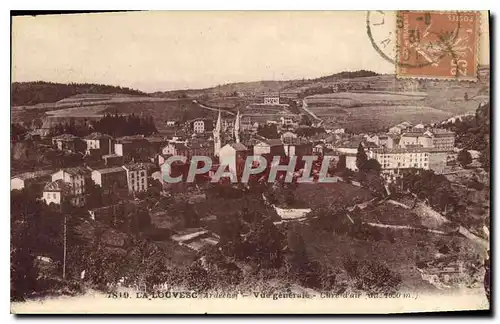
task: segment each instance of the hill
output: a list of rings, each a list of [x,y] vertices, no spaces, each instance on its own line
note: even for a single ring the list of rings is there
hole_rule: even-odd
[[[34,82],[13,82],[11,88],[11,106],[35,105],[41,103],[50,103],[58,101],[71,96],[82,94],[116,94],[139,95],[146,96],[147,94],[138,90],[123,87],[99,84],[75,83],[66,84],[40,81]]]
[[[373,71],[360,70],[358,71],[345,71],[322,77],[310,79],[295,80],[275,81],[263,81],[241,82],[225,84],[203,89],[176,90],[174,91],[156,92],[152,95],[160,97],[169,97],[173,98],[192,97],[210,96],[217,95],[229,96],[236,93],[251,94],[256,94],[282,91],[295,90],[296,88],[305,87],[328,80],[352,79],[364,77],[371,77],[379,75]]]

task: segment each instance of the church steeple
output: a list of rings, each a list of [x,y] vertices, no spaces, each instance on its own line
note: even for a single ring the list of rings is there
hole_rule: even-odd
[[[237,115],[235,120],[234,129],[234,135],[236,143],[240,143],[239,133],[240,127],[240,113],[238,109]]]
[[[219,155],[219,152],[221,148],[221,112],[219,108],[217,123],[216,121],[216,125],[213,131],[214,145],[214,155],[217,156]]]

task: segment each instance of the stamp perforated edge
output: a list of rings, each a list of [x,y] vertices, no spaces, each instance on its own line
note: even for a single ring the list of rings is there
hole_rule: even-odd
[[[432,13],[458,12],[463,13],[472,13],[478,16],[478,22],[475,26],[476,47],[476,51],[475,56],[476,56],[475,69],[475,77],[465,77],[459,78],[444,76],[418,75],[400,75],[400,66],[396,63],[395,64],[395,74],[397,79],[404,80],[412,79],[421,80],[447,81],[470,82],[479,82],[479,66],[480,58],[479,60],[481,50],[480,46],[482,17],[482,11],[460,10],[445,10],[441,11],[429,10],[411,10],[411,12]],[[397,43],[396,50],[396,58],[395,62],[398,61],[399,55],[399,51],[400,47]],[[399,29],[396,25],[396,42],[400,41],[399,40]],[[397,20],[399,13],[403,10],[397,10],[395,19]]]

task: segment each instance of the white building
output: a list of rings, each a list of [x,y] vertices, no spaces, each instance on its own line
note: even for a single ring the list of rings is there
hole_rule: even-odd
[[[229,171],[237,175],[237,165],[240,160],[245,161],[246,157],[247,147],[240,143],[230,143],[222,147],[219,152],[219,165],[226,165],[229,167]]]
[[[405,148],[413,146],[421,146],[425,148],[429,148],[433,147],[432,138],[430,135],[423,132],[409,132],[407,133],[403,133],[401,136],[400,140],[399,145],[401,148]]]
[[[97,132],[95,132],[85,137],[86,147],[87,145],[86,151],[86,155],[90,155],[92,151],[99,151],[102,155],[109,154],[113,153],[114,146],[112,142],[112,137],[106,134],[104,134]]]
[[[195,120],[193,123],[193,132],[196,133],[204,133],[205,129],[205,122],[202,120]]]
[[[368,154],[368,157],[376,159],[380,164],[383,171],[390,173],[399,173],[399,170],[404,169],[414,168],[428,170],[432,170],[437,173],[443,173],[446,166],[447,156],[447,152],[440,149],[432,148],[421,148],[402,148],[388,149],[384,148],[371,150]]]
[[[357,156],[356,158],[356,153],[347,153],[345,154],[346,164],[346,168],[351,170],[354,171],[358,171],[358,169],[356,164]]]
[[[126,172],[127,176],[127,182],[129,193],[141,192],[146,191],[148,187],[148,183],[147,168],[145,164],[141,163],[132,163],[127,165],[123,166]]]
[[[126,172],[122,167],[113,167],[104,169],[92,170],[91,177],[95,184],[96,184],[102,188],[103,193],[108,194],[112,192],[121,188],[127,187],[127,183]]]
[[[52,182],[59,180],[61,180],[68,185],[69,189],[69,202],[76,206],[83,206],[85,203],[85,184],[86,180],[89,176],[90,172],[88,169],[81,167],[70,168],[62,169],[52,175]]]
[[[264,104],[274,105],[278,105],[280,104],[280,100],[279,95],[274,95],[272,96],[268,96],[264,97]]]
[[[67,183],[60,179],[57,180],[47,183],[43,191],[42,196],[42,200],[44,200],[46,204],[54,203],[55,204],[60,205],[62,201],[66,199],[71,200],[71,186]]]
[[[293,117],[282,117],[284,116],[280,117],[280,119],[282,126],[291,126],[295,124]]]
[[[28,172],[16,175],[11,178],[11,190],[21,190],[25,188],[31,184],[43,184],[50,180],[51,180],[51,176],[54,171],[52,170],[39,170],[41,171]]]

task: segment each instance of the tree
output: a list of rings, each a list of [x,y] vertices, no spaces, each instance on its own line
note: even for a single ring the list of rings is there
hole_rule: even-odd
[[[288,244],[288,248],[290,252],[288,260],[293,276],[295,277],[303,284],[310,287],[317,287],[319,284],[319,267],[317,263],[309,259],[306,249],[306,246],[303,238],[299,231],[298,226],[294,226],[289,229],[287,237]]]
[[[182,216],[183,226],[187,228],[195,227],[199,227],[200,218],[199,216],[194,209],[192,205],[188,202],[186,202],[183,207],[182,214]]]
[[[239,217],[234,217],[234,215],[228,216],[219,215],[217,218],[218,224],[218,233],[220,237],[219,245],[224,253],[229,256],[239,256],[241,251],[242,237],[241,239],[242,229],[242,224]]]
[[[85,192],[87,196],[86,199],[87,207],[90,209],[101,207],[103,204],[103,197],[102,188],[98,185],[96,184],[92,181],[86,181],[85,184]]]
[[[472,161],[472,157],[469,151],[463,149],[458,153],[457,160],[458,160],[462,167],[466,168]]]
[[[284,236],[273,223],[269,218],[252,224],[250,230],[243,243],[242,251],[244,252],[243,257],[255,264],[258,269],[274,268],[278,268],[282,265],[283,257],[283,251],[285,244]]]
[[[345,168],[346,170],[346,156],[344,155],[340,155],[339,158],[339,160],[336,167],[337,172],[342,172]]]
[[[377,261],[366,261],[368,260],[359,261],[347,256],[344,260],[343,265],[348,275],[353,279],[355,287],[356,288],[369,293],[392,293],[397,292],[402,281],[401,276],[397,273],[391,270],[383,264]]]
[[[481,150],[479,158],[479,161],[484,169],[489,172],[490,168],[490,149],[489,144],[488,144],[485,149]]]
[[[379,162],[375,159],[372,158],[372,159],[367,160],[361,168],[362,169],[367,172],[373,172],[376,174],[380,174],[381,170],[381,166]]]
[[[312,124],[312,122],[309,116],[304,114],[304,115],[301,116],[300,124],[302,125],[311,126]]]
[[[360,141],[356,155],[356,165],[358,169],[358,170],[362,170],[364,166],[368,159],[367,155],[364,148],[363,144]]]
[[[279,135],[277,130],[277,126],[275,124],[271,124],[269,125],[259,125],[257,130],[257,134],[267,139],[275,139],[279,138]]]

